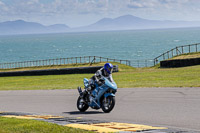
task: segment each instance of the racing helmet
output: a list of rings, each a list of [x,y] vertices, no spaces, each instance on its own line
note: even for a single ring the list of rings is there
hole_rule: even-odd
[[[109,74],[111,74],[113,69],[113,65],[110,63],[106,63],[104,66],[104,70]]]

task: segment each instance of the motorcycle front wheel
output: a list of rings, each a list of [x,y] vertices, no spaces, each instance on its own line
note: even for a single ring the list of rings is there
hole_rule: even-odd
[[[89,107],[90,106],[86,103],[84,102],[86,101],[82,100],[84,99],[79,96],[77,102],[77,107],[80,112],[85,112]]]
[[[114,107],[115,105],[115,97],[109,96],[108,97],[103,99],[102,102],[102,109],[105,113],[109,113]]]

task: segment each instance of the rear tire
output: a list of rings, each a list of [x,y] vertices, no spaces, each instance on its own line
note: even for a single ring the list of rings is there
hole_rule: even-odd
[[[84,102],[86,101],[82,100],[84,99],[79,96],[77,102],[77,107],[80,112],[85,112],[89,107],[87,103]]]
[[[108,113],[114,108],[115,104],[115,97],[109,96],[107,98],[103,98],[102,103],[102,110],[106,113]]]

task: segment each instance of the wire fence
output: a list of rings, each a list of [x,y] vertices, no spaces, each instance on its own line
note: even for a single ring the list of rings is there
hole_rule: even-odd
[[[121,60],[108,58],[96,56],[85,56],[83,57],[75,57],[65,58],[51,59],[43,60],[27,61],[20,62],[4,63],[0,63],[0,69],[7,69],[22,68],[33,67],[50,66],[60,65],[77,64],[82,64],[89,63],[89,64],[101,62],[117,62],[121,64],[129,65],[130,66],[131,64],[129,60]]]
[[[4,63],[0,63],[0,69],[6,69],[23,68],[32,67],[51,66],[61,65],[76,64],[81,64],[90,63],[88,64],[103,62],[116,62],[130,66],[139,68],[140,67],[149,67],[154,66],[160,62],[160,61],[172,58],[173,57],[183,54],[195,52],[199,52],[200,50],[200,43],[196,43],[198,44],[193,44],[181,46],[176,47],[168,51],[153,59],[139,60],[123,60],[108,58],[97,56],[90,56],[76,57],[64,58],[50,59],[44,60],[26,61],[20,62]]]
[[[162,54],[154,59],[154,65],[158,64],[160,61],[169,59],[176,56],[184,54],[192,53],[195,52],[199,52],[200,50],[200,43],[196,43],[196,44],[185,45],[176,47]]]
[[[130,60],[130,66],[138,68],[143,67],[150,67],[154,66],[154,60],[152,59],[147,59],[145,60]]]

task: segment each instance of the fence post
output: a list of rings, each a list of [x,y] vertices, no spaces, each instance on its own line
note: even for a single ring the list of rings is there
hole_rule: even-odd
[[[184,53],[183,49],[183,45],[182,48],[182,55]]]
[[[168,57],[169,60],[169,51],[167,51]]]
[[[189,54],[190,52],[190,44],[189,46]]]
[[[196,43],[196,52],[198,52],[197,45]]]
[[[72,61],[72,65],[73,63],[73,57],[71,59]]]
[[[67,58],[64,58],[64,66],[65,64],[65,59]]]

